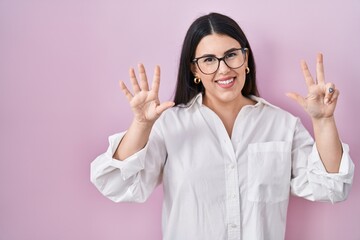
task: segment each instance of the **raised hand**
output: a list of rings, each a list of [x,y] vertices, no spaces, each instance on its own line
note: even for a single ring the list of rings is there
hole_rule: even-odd
[[[304,109],[313,119],[328,118],[333,116],[335,109],[339,92],[335,87],[334,83],[326,83],[325,80],[324,74],[323,55],[320,53],[317,54],[316,73],[316,79],[314,80],[310,73],[307,65],[305,61],[302,61],[301,64],[302,71],[304,76],[308,91],[306,98],[294,92],[287,93],[287,96],[291,98],[301,105]]]
[[[134,69],[132,68],[129,69],[129,74],[133,90],[133,94],[129,91],[127,87],[123,81],[120,81],[120,85],[121,89],[127,98],[130,104],[132,110],[134,114],[134,121],[143,124],[153,124],[163,111],[175,105],[174,103],[169,101],[169,102],[160,103],[158,95],[160,83],[160,67],[158,66],[155,67],[153,79],[151,89],[149,87],[147,78],[144,66],[141,64],[139,64],[138,69],[139,73],[140,81],[137,80]]]

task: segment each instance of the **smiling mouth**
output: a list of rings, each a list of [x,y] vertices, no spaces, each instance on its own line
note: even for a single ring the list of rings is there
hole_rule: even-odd
[[[234,80],[234,78],[230,78],[232,79],[225,80],[221,80],[215,81],[219,84],[222,85],[226,85],[231,84]]]

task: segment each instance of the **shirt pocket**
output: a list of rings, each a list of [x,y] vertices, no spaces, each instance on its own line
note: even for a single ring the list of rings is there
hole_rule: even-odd
[[[248,145],[248,163],[247,200],[254,202],[279,202],[289,199],[291,171],[291,142],[284,142],[278,141],[276,142],[253,143]]]

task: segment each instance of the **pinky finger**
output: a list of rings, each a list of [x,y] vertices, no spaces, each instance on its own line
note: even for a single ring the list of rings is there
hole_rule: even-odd
[[[123,81],[119,81],[119,84],[122,91],[130,103],[131,99],[132,101],[133,96],[126,86],[124,82]]]

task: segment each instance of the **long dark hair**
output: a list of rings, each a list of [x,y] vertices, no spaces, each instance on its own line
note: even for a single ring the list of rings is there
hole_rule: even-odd
[[[174,100],[175,104],[186,104],[199,93],[204,93],[205,90],[202,84],[194,84],[194,76],[191,70],[191,62],[195,56],[195,52],[198,45],[202,38],[208,35],[216,33],[217,34],[226,35],[232,37],[240,43],[241,47],[248,48],[248,66],[250,69],[250,73],[246,75],[246,79],[245,84],[242,90],[242,95],[247,96],[252,95],[259,96],[256,84],[256,71],[254,57],[249,43],[244,33],[238,24],[232,19],[224,15],[217,13],[210,13],[210,14],[202,16],[195,20],[187,31],[182,47],[178,73],[176,90]]]

